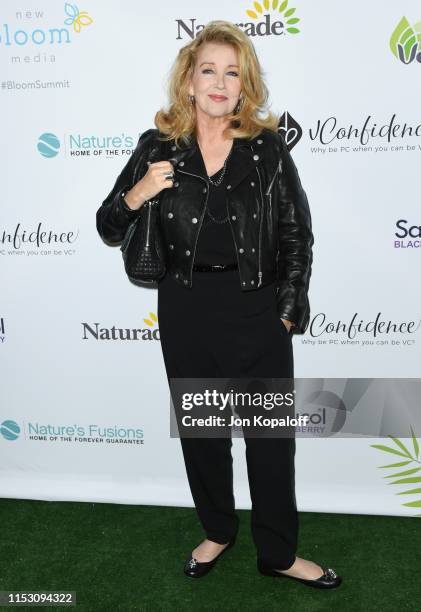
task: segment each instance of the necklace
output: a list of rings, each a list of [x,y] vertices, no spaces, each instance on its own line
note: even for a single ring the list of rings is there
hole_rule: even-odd
[[[220,171],[211,176],[213,176],[221,172],[220,176],[216,180],[212,180],[210,176],[207,174],[209,189],[211,184],[216,187],[220,186],[224,178],[226,172],[227,164],[232,152],[233,147],[231,147],[230,151],[224,162],[224,164]],[[214,217],[211,213],[207,205],[207,213],[211,220],[216,223],[221,224],[228,222],[228,215],[227,215],[221,219]]]
[[[207,175],[208,181],[215,186],[219,186],[221,183],[224,177],[226,170],[227,167],[227,163],[231,155],[233,148],[234,147],[231,147],[230,151],[224,162],[222,169],[221,168],[222,173],[219,178],[215,181],[212,180],[209,175]]]
[[[211,214],[209,206],[209,201],[206,207],[206,212],[209,217],[213,222],[218,223],[220,224],[225,223],[228,221],[228,215],[225,216],[221,219],[215,217]],[[209,184],[209,189],[213,189],[214,188],[210,185]],[[220,197],[224,197],[223,195]]]

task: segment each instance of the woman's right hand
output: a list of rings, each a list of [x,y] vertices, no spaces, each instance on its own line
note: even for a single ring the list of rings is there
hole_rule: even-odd
[[[168,161],[158,161],[160,162],[150,163],[146,174],[125,194],[124,199],[129,208],[135,210],[140,208],[144,202],[153,198],[164,189],[168,188],[173,186],[173,179],[165,178],[165,174],[170,172],[174,174],[174,166]]]

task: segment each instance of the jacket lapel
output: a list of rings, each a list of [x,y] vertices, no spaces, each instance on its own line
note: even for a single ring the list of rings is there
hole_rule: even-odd
[[[264,154],[263,145],[256,144],[256,139],[250,141],[242,138],[235,138],[230,158],[227,165],[226,184],[230,186],[230,192],[248,176],[257,165],[263,160]],[[195,138],[193,136],[190,144],[183,144],[176,150],[173,149],[174,145],[173,141],[170,142],[169,152],[170,150],[169,160],[173,162],[177,170],[200,177],[204,180],[208,180],[205,164],[199,147]]]
[[[226,181],[230,188],[231,193],[262,161],[264,157],[262,148],[255,144],[255,141],[248,141],[245,139],[239,139],[236,146],[234,146],[227,168],[227,177]]]

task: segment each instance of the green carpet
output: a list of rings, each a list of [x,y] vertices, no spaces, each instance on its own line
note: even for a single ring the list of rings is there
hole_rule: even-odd
[[[187,555],[204,537],[194,509],[166,507],[0,499],[1,541],[0,568],[0,590],[73,590],[77,592],[77,611],[213,611],[222,610],[304,612],[337,610],[355,612],[421,610],[420,523],[416,518],[314,513],[300,513],[300,523],[298,556],[332,566],[343,578],[342,586],[331,591],[316,590],[291,580],[266,577],[257,573],[254,547],[250,532],[250,511],[238,510],[240,529],[235,547],[225,553],[212,571],[204,577],[196,580],[185,577],[181,570]]]

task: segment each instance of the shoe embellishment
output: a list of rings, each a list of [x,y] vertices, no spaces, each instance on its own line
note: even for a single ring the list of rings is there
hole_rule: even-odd
[[[196,567],[197,563],[196,559],[194,558],[193,558],[189,560],[189,567],[192,568]]]
[[[335,572],[332,568],[327,568],[326,572],[325,573],[328,578],[333,578],[333,579],[337,578],[337,574]]]

